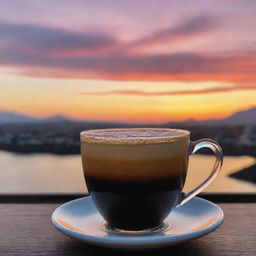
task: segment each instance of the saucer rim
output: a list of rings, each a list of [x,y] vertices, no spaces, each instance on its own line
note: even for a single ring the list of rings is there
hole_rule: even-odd
[[[57,211],[69,204],[73,202],[81,201],[86,200],[92,200],[90,195],[87,196],[69,201],[61,205],[54,210],[51,216],[52,222],[56,229],[62,233],[70,237],[86,242],[90,244],[112,248],[120,248],[133,247],[137,248],[142,247],[148,248],[159,247],[181,243],[190,240],[195,239],[210,233],[217,229],[223,222],[224,218],[224,214],[222,209],[216,204],[203,198],[195,197],[190,200],[192,201],[198,200],[210,205],[218,210],[218,219],[208,226],[195,231],[188,232],[180,234],[163,236],[153,236],[151,237],[146,235],[136,236],[124,236],[126,235],[111,237],[104,237],[87,234],[78,231],[74,231],[63,226],[54,220]]]

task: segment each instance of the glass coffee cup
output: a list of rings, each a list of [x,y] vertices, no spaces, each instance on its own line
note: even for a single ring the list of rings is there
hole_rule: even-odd
[[[164,226],[164,220],[173,208],[177,207],[185,203],[207,187],[215,178],[221,169],[223,156],[221,148],[218,143],[210,139],[203,139],[193,142],[190,141],[190,132],[186,130],[174,129],[142,128],[131,128],[129,129],[110,129],[90,130],[81,132],[80,136],[81,140],[81,150],[84,175],[88,190],[99,212],[106,222],[106,226],[108,229],[120,232],[145,232],[162,229]],[[188,166],[189,154],[193,154],[201,148],[210,148],[214,153],[216,157],[215,163],[209,177],[198,186],[190,192],[184,193],[183,188],[185,183]]]

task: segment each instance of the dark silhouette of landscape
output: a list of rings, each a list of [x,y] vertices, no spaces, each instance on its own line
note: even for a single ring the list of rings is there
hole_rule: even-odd
[[[138,124],[111,122],[101,122],[81,120],[75,120],[65,116],[61,115],[52,116],[47,118],[41,118],[29,116],[11,112],[0,112],[0,149],[5,150],[22,153],[42,153],[44,152],[58,154],[80,154],[80,142],[79,135],[82,130],[109,128],[149,127],[174,128],[186,129],[191,131],[191,139],[196,140],[200,138],[207,137],[217,140],[222,146],[225,155],[247,155],[256,156],[256,108],[252,108],[244,111],[238,112],[224,119],[214,120],[206,120],[202,121],[188,120],[181,122],[171,122],[159,124]]]

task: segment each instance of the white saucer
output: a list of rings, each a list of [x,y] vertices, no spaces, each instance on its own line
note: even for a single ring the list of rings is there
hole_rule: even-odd
[[[118,234],[113,232],[108,232],[105,228],[103,219],[97,210],[90,196],[89,196],[71,201],[62,205],[55,210],[52,215],[52,222],[59,231],[73,238],[81,240],[90,244],[119,249],[127,249],[129,250],[155,248],[173,245],[197,238],[215,230],[223,221],[224,215],[221,209],[215,204],[203,199],[197,198],[193,198],[187,203],[173,210],[166,219],[166,223],[169,224],[167,228],[161,231],[148,234],[134,235],[131,234],[127,235]]]

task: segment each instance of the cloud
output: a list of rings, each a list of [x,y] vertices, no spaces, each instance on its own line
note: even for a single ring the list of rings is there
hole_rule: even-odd
[[[97,34],[87,33],[81,34],[69,31],[63,29],[46,27],[35,25],[30,25],[14,24],[2,21],[0,21],[0,49],[18,49],[29,52],[33,51],[38,52],[49,54],[56,53],[63,53],[71,51],[76,51],[83,50],[92,51],[99,50],[103,48],[112,47],[117,44],[117,40],[111,36],[103,34]]]
[[[171,44],[178,41],[187,39],[197,35],[201,35],[202,33],[206,33],[220,26],[220,17],[207,16],[203,15],[204,16],[199,16],[186,20],[179,24],[175,26],[171,26],[165,29],[155,31],[152,35],[146,36],[142,38],[130,43],[124,46],[123,49],[127,50],[132,48],[141,47],[146,47],[158,44],[166,43]]]
[[[153,32],[151,35],[143,37],[129,43],[122,43],[117,38],[110,34],[88,33],[83,34],[57,28],[47,27],[36,25],[20,24],[10,23],[0,20],[0,50],[8,50],[18,49],[25,52],[35,52],[50,55],[58,53],[62,55],[72,52],[85,52],[90,55],[90,54],[103,53],[103,55],[108,52],[100,51],[106,49],[111,50],[113,53],[122,52],[138,47],[147,47],[153,44],[159,44],[174,42],[181,39],[185,39],[195,35],[210,31],[211,29],[216,28],[219,23],[216,17],[208,16],[198,16],[187,20],[175,26]]]
[[[119,90],[107,91],[97,92],[83,93],[79,93],[79,95],[92,96],[122,95],[141,96],[166,96],[187,95],[194,95],[207,94],[228,92],[235,91],[252,90],[256,90],[256,85],[247,85],[241,86],[233,85],[235,86],[231,86],[215,87],[202,89],[192,90],[169,91],[150,91],[130,90]]]
[[[256,79],[256,53],[236,54],[224,56],[211,56],[188,53],[168,54],[145,56],[132,56],[118,55],[96,56],[53,56],[43,55],[12,50],[1,53],[0,65],[17,66],[29,71],[36,67],[52,69],[52,73],[54,73],[54,69],[58,70],[62,69],[65,72],[70,72],[75,70],[81,76],[93,78],[101,78],[117,80],[188,80],[194,81],[213,80],[219,81],[223,80],[228,81],[233,81],[251,79]]]
[[[31,25],[11,24],[0,20],[0,65],[7,67],[17,67],[19,71],[22,75],[49,77],[61,77],[119,80],[192,81],[204,81],[208,80],[223,81],[236,81],[256,80],[256,52],[245,53],[236,53],[232,54],[224,52],[220,55],[199,54],[187,52],[168,54],[131,54],[127,54],[127,52],[119,52],[115,49],[120,49],[126,45],[121,43],[118,39],[110,35],[104,34],[93,34],[89,33],[81,34],[60,29],[54,28],[49,28],[36,25]],[[217,26],[214,17],[201,16],[186,21],[171,28],[154,32],[153,34],[135,41],[128,47],[144,46],[172,38],[174,40],[180,37],[184,37],[188,38],[193,35],[207,31]],[[80,51],[87,54],[78,54]]]

